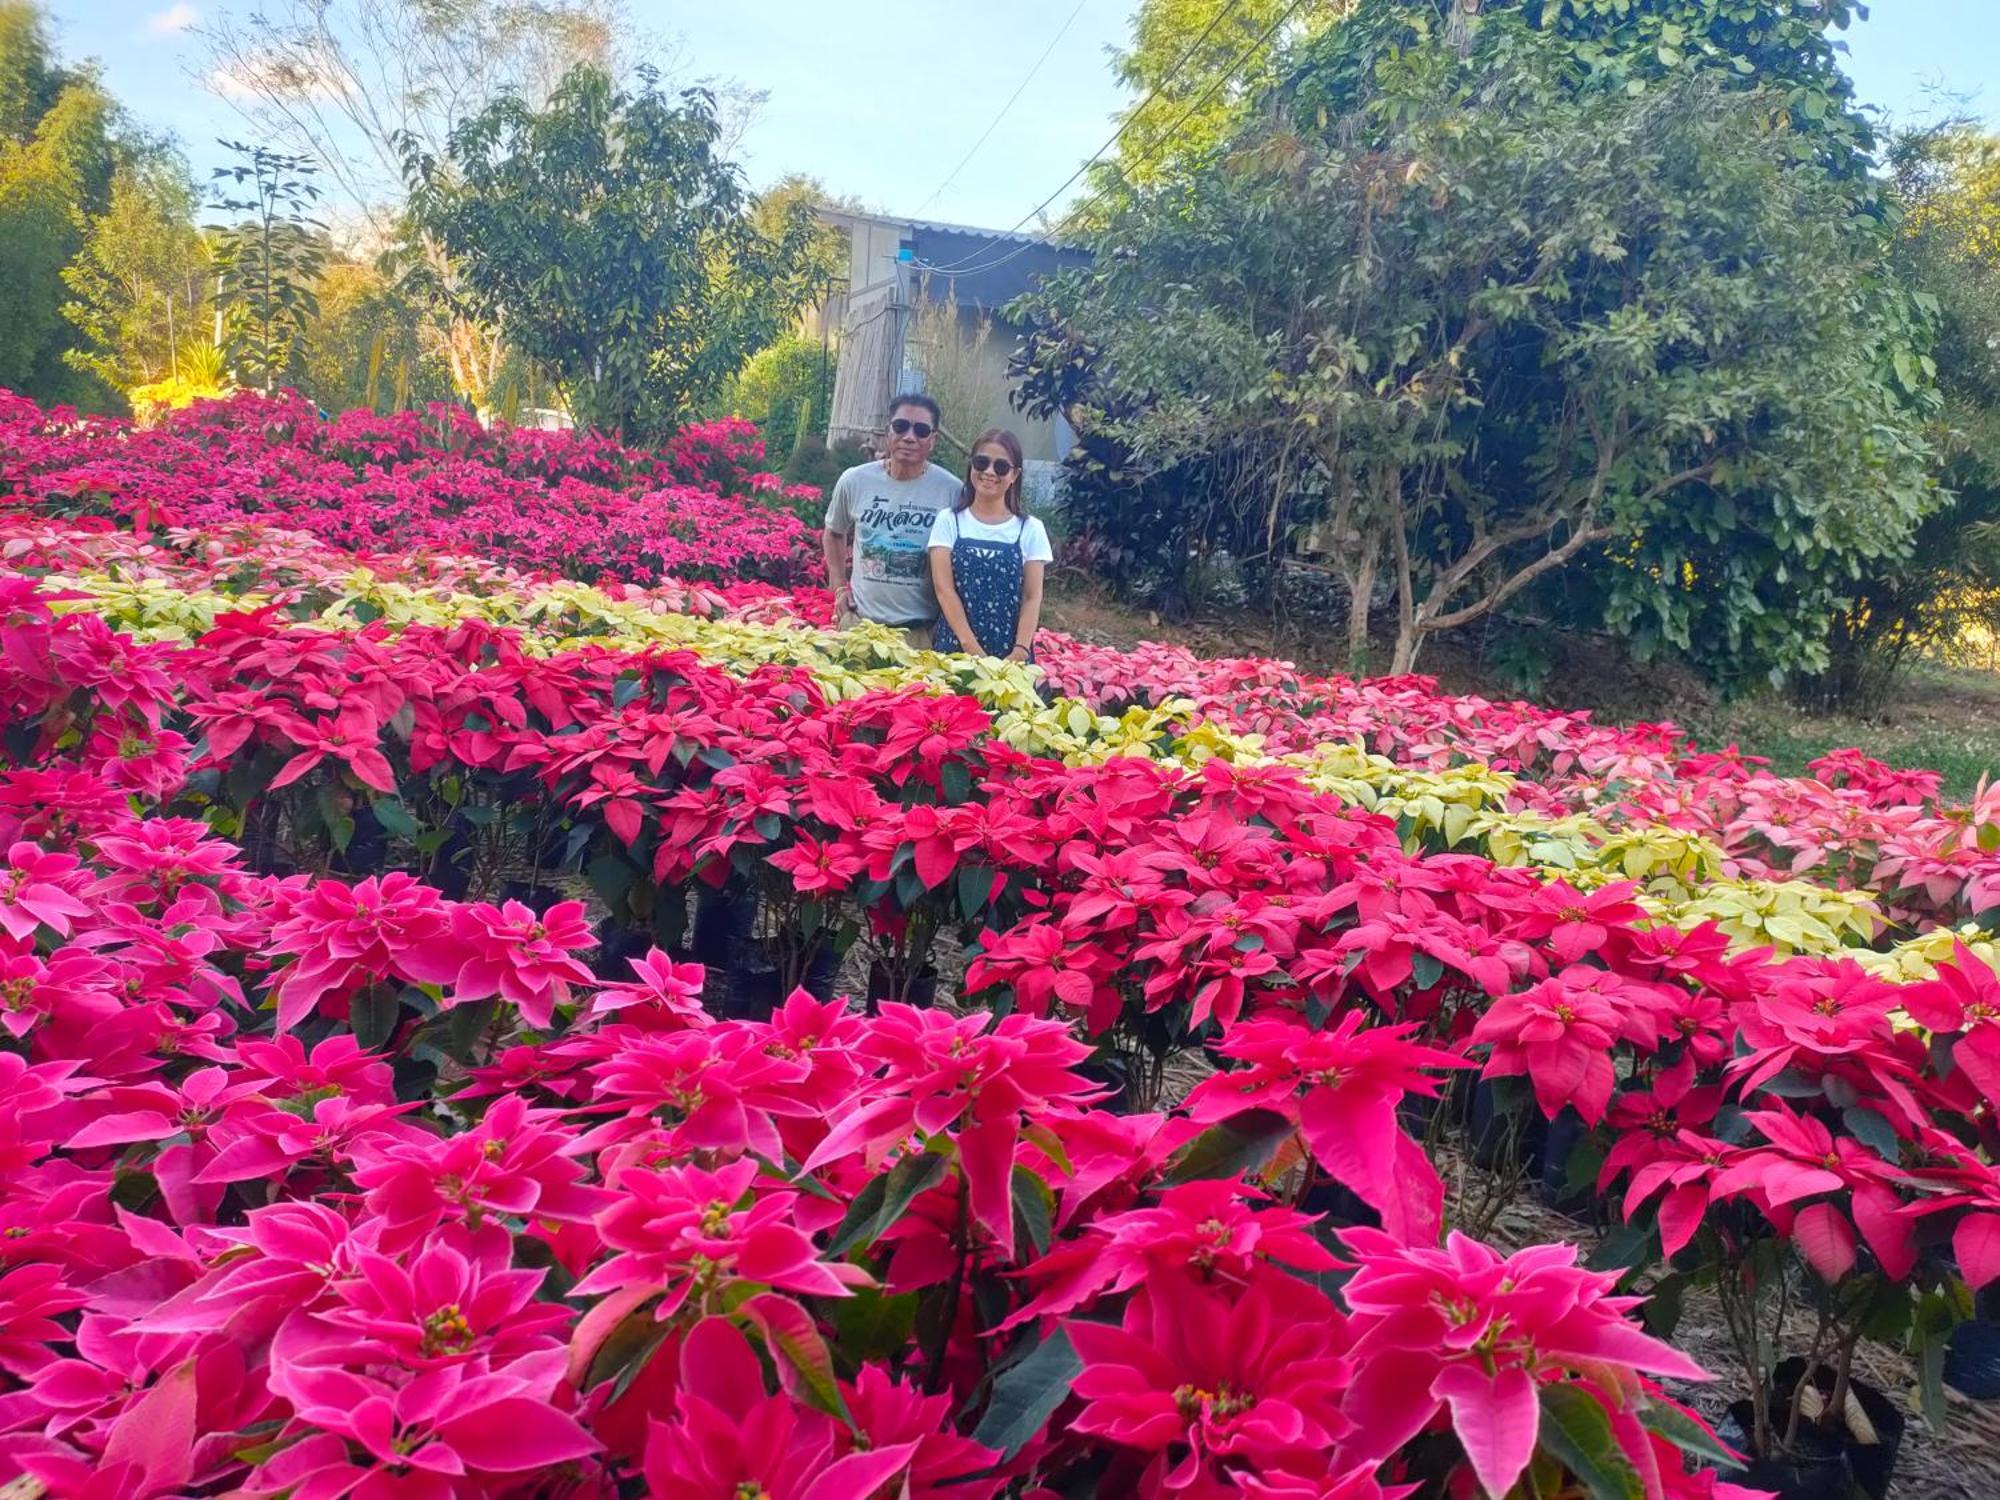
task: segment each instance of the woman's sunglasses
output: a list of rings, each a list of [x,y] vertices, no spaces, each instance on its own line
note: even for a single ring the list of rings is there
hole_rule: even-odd
[[[931,423],[900,418],[890,421],[890,429],[896,436],[913,435],[920,440],[930,438],[935,430]]]
[[[1010,460],[1003,458],[993,458],[984,454],[972,456],[971,465],[974,471],[984,473],[990,469],[997,478],[1005,479],[1013,472],[1014,466]]]

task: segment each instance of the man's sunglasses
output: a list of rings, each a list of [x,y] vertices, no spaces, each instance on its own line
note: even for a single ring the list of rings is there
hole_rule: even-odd
[[[1003,458],[993,458],[984,454],[972,456],[971,465],[976,472],[985,473],[990,469],[998,478],[1005,479],[1013,472],[1014,466],[1010,460]]]
[[[889,423],[890,429],[896,436],[913,435],[920,440],[930,438],[935,430],[931,423],[901,418],[896,418]]]

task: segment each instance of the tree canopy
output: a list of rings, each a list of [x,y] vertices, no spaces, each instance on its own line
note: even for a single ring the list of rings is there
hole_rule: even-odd
[[[1819,623],[1869,560],[1895,555],[1934,498],[1918,402],[1927,390],[1920,311],[1884,270],[1885,241],[1817,137],[1793,127],[1794,87],[1743,87],[1726,67],[1679,68],[1639,86],[1596,87],[1578,69],[1579,34],[1507,7],[1471,19],[1455,7],[1379,0],[1321,37],[1305,75],[1204,160],[1123,206],[1098,237],[1096,266],[1056,282],[1036,308],[1068,345],[1093,349],[1113,389],[1094,413],[1144,464],[1166,465],[1256,440],[1266,548],[1317,522],[1355,601],[1349,637],[1358,643],[1379,568],[1392,580],[1398,623],[1393,668],[1409,668],[1426,636],[1473,621],[1586,552],[1597,556],[1598,618],[1646,643],[1704,655],[1719,672],[1813,667],[1825,656]]]
[[[717,151],[718,125],[713,99],[698,89],[670,98],[648,77],[628,92],[594,67],[572,70],[540,110],[517,98],[502,98],[454,130],[442,157],[411,145],[407,166],[413,222],[440,245],[452,263],[465,309],[481,322],[506,327],[512,340],[555,375],[578,422],[644,438],[666,433],[714,395],[750,354],[772,342],[825,280],[824,240],[804,205],[793,205],[777,238],[757,232],[737,172]]]
[[[65,296],[62,273],[82,247],[88,218],[106,208],[115,163],[113,106],[92,74],[59,67],[50,50],[39,10],[24,0],[0,0],[0,384],[44,400],[98,403],[104,394],[64,359],[78,337],[61,312]]]

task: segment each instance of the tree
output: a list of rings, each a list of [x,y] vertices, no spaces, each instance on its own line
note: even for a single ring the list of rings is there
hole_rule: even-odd
[[[803,433],[816,426],[823,430],[832,387],[830,351],[818,340],[790,333],[752,356],[729,383],[718,405],[721,410],[757,423],[764,440],[767,460],[775,467],[784,464]]]
[[[1896,198],[1905,214],[1893,251],[1901,274],[1938,312],[1933,361],[1943,402],[1934,425],[1939,482],[1950,500],[1923,522],[1906,561],[1867,573],[1832,622],[1828,670],[1802,685],[1800,696],[1813,707],[1872,707],[1878,705],[1902,671],[1924,654],[1951,655],[1967,636],[2000,634],[2000,139],[1957,121],[1896,135],[1885,154]]]
[[[1919,419],[1888,373],[1893,358],[1917,358],[1909,301],[1881,278],[1881,238],[1852,214],[1853,195],[1786,126],[1786,97],[1685,73],[1640,90],[1568,87],[1573,44],[1514,15],[1492,15],[1478,30],[1372,56],[1352,111],[1305,123],[1286,111],[1260,117],[1194,170],[1135,197],[1099,235],[1094,267],[1057,279],[1040,304],[1068,338],[1096,348],[1134,402],[1112,428],[1144,462],[1166,465],[1254,438],[1267,455],[1259,481],[1273,551],[1304,523],[1323,521],[1350,591],[1350,643],[1360,644],[1377,569],[1389,571],[1398,610],[1392,670],[1409,670],[1429,636],[1476,621],[1583,553],[1616,541],[1628,575],[1605,615],[1692,651],[1697,625],[1721,667],[1811,665],[1824,650],[1821,622],[1863,561],[1896,554],[1932,498]],[[1689,534],[1708,534],[1723,561],[1691,555]]]
[[[442,248],[454,268],[466,313],[489,326],[505,326],[521,349],[554,374],[578,423],[642,438],[663,436],[713,397],[752,352],[769,344],[817,291],[814,221],[796,205],[776,240],[759,233],[748,219],[738,170],[718,155],[714,100],[698,89],[670,99],[649,75],[629,93],[596,68],[573,70],[539,111],[521,99],[503,98],[456,129],[440,159],[411,141],[407,167],[413,222]]]
[[[1116,75],[1135,95],[1112,165],[1098,175],[1099,190],[1115,194],[1123,182],[1137,185],[1161,181],[1180,165],[1209,151],[1239,125],[1247,108],[1276,80],[1279,58],[1352,12],[1357,0],[1142,0],[1133,17],[1130,44],[1113,55]]]
[[[0,0],[0,384],[45,401],[102,401],[104,394],[64,362],[75,335],[60,311],[64,298],[62,273],[81,247],[88,217],[103,210],[113,173],[112,105],[92,74],[59,68],[48,46],[38,8],[21,0]]]
[[[411,232],[403,219],[403,142],[441,158],[455,129],[503,96],[515,95],[539,107],[571,67],[587,63],[613,73],[659,52],[629,24],[622,0],[342,0],[264,0],[247,11],[225,11],[195,29],[207,52],[207,83],[251,123],[258,139],[323,165],[330,194],[365,227],[370,247],[402,246],[396,265],[411,278],[406,291],[434,314],[421,327],[433,353],[448,363],[457,389],[483,407],[494,394],[506,353],[504,328],[475,326],[449,313],[457,303],[451,270],[438,246]],[[746,122],[760,97],[734,87],[721,89],[728,111],[724,134]]]
[[[226,141],[221,143],[240,158],[237,165],[213,169],[214,180],[232,185],[209,206],[223,213],[244,216],[217,229],[214,258],[224,319],[224,343],[243,378],[268,392],[291,377],[295,352],[318,308],[316,286],[327,256],[326,226],[309,212],[320,197],[312,161],[255,145]]]
[[[325,410],[336,411],[365,407],[379,411],[405,410],[452,398],[449,370],[421,337],[422,314],[394,282],[373,265],[350,259],[334,259],[323,268],[316,291],[317,313],[307,330],[299,353],[300,388]]]
[[[1875,136],[1838,61],[1846,46],[1835,35],[1868,11],[1862,0],[1357,0],[1346,25],[1322,31],[1286,69],[1296,100],[1306,109],[1346,115],[1371,93],[1375,68],[1413,50],[1443,46],[1464,56],[1491,55],[1524,26],[1534,29],[1554,68],[1553,85],[1569,92],[1639,92],[1697,75],[1726,90],[1762,92],[1823,168],[1846,181],[1869,203],[1881,201],[1869,176]]]
[[[114,173],[106,212],[89,221],[81,248],[61,277],[70,295],[61,312],[84,338],[83,346],[66,351],[66,361],[122,391],[176,376],[180,344],[202,332],[209,277],[210,249],[194,221],[197,194],[179,153],[157,146],[120,164]]]

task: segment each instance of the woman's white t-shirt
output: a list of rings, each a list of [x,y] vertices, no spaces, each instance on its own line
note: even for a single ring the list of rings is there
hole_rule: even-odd
[[[981,521],[968,510],[959,511],[948,507],[939,511],[932,524],[928,540],[929,548],[951,548],[960,537],[972,540],[1021,545],[1025,562],[1053,562],[1052,547],[1042,521],[1034,517],[1021,518],[1010,515],[995,524]]]

